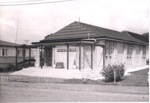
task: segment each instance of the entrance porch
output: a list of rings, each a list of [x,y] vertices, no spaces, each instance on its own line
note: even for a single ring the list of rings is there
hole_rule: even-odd
[[[56,68],[59,69],[67,69],[65,70],[76,69],[80,70],[83,69],[92,70],[92,69],[100,71],[103,67],[105,65],[104,60],[104,52],[105,54],[104,49],[105,51],[104,46],[101,45],[97,43],[93,40],[89,41],[83,41],[69,42],[51,43],[44,43],[39,45],[35,54],[35,58],[36,62],[35,63],[35,67],[39,68],[39,67],[43,68],[44,67],[51,69],[50,67]]]

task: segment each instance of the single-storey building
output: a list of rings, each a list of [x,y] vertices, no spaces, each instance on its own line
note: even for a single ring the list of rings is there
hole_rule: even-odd
[[[18,65],[16,64],[24,61],[28,59],[30,59],[34,57],[33,52],[30,47],[29,47],[22,45],[21,45],[14,43],[0,40],[0,66],[1,68],[6,67],[10,64],[14,65],[14,66]]]
[[[42,60],[44,61],[43,65],[46,66],[50,66],[56,68],[77,69],[81,70],[82,69],[101,69],[109,64],[124,64],[126,68],[131,68],[145,66],[146,64],[146,47],[148,43],[134,37],[130,35],[130,33],[126,31],[120,32],[117,31],[104,28],[75,21],[53,34],[47,36],[42,40],[38,42],[34,42],[33,44],[38,46],[38,48],[36,52],[36,60],[35,65],[36,67],[40,67]],[[142,36],[137,34],[137,35],[142,37]]]

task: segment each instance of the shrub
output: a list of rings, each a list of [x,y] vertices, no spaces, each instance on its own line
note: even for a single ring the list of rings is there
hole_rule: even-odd
[[[3,72],[8,72],[17,70],[16,69],[16,68],[13,64],[9,64],[5,67],[3,67]]]
[[[3,72],[3,68],[1,66],[0,68],[0,72]]]
[[[103,68],[101,73],[103,74],[101,75],[105,77],[105,81],[107,82],[111,82],[114,81],[114,69],[115,71],[115,76],[116,74],[115,79],[116,81],[120,81],[123,76],[125,71],[124,66],[123,64],[118,64],[120,65],[108,65],[108,66]]]

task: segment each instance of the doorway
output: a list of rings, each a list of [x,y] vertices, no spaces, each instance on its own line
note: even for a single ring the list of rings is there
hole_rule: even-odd
[[[45,60],[46,66],[52,66],[52,47],[45,47]]]

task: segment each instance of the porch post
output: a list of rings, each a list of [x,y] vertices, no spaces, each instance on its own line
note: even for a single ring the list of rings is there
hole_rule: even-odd
[[[69,68],[69,44],[67,44],[67,71]]]
[[[93,45],[91,45],[91,69],[93,69]]]
[[[36,59],[35,66],[38,67],[40,66],[40,48],[39,46],[36,50]]]
[[[40,64],[41,70],[43,68],[43,64],[44,64],[42,50],[43,52],[43,46],[41,46],[40,49]]]
[[[105,58],[106,48],[107,47],[103,46],[103,69],[105,66]]]
[[[23,66],[25,66],[25,47],[23,45]]]
[[[44,66],[47,66],[47,51],[48,51],[46,47],[44,47]]]
[[[18,48],[16,46],[16,60],[15,65],[17,70],[17,66],[18,58]]]
[[[31,65],[31,60],[30,62],[31,58],[31,48],[29,48],[29,65]]]
[[[81,42],[79,45],[79,70],[81,70]]]

